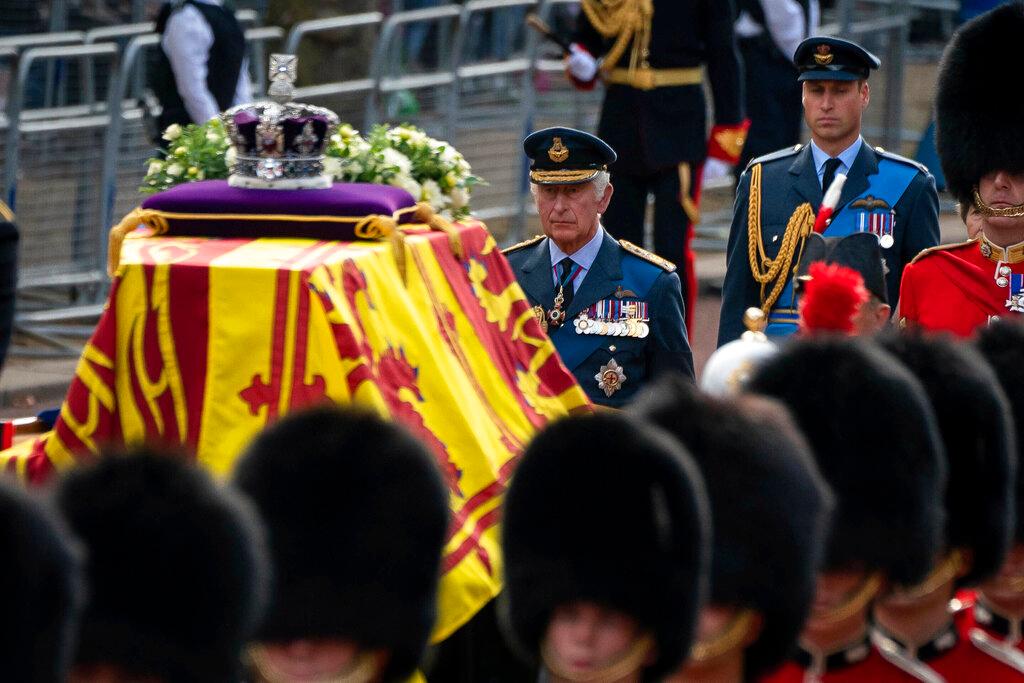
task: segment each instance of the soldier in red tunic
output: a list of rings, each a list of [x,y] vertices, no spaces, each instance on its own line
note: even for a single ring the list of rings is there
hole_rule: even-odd
[[[1017,514],[1012,547],[998,574],[979,586],[977,591],[959,597],[957,619],[960,636],[972,644],[972,680],[1000,683],[1024,681],[1024,641],[1021,636],[1024,625],[1024,506],[1024,480],[1019,465],[1016,480]],[[1018,436],[1024,427],[1024,326],[1015,321],[1002,321],[980,331],[975,344],[994,369],[1009,400]],[[1018,458],[1024,442],[1018,437]]]
[[[948,605],[956,590],[975,586],[995,576],[1005,560],[1010,543],[1014,474],[1016,459],[1013,424],[1008,402],[994,371],[973,348],[944,337],[907,334],[882,337],[882,344],[913,372],[925,388],[938,421],[949,478],[942,502],[946,513],[942,549],[926,579],[914,586],[898,586],[875,603],[872,639],[883,657],[895,668],[925,682],[989,680],[974,676],[975,649],[969,638],[961,638]]]
[[[937,93],[937,141],[948,188],[963,205],[972,205],[981,219],[980,234],[966,242],[924,250],[904,271],[899,302],[900,325],[950,331],[963,337],[971,334],[976,328],[1002,316],[1018,317],[1024,310],[1024,139],[1018,130],[1024,117],[1024,99],[1016,94],[1001,98],[1005,83],[1001,66],[1019,63],[1019,41],[1024,32],[1024,3],[1017,1],[1001,6],[964,25],[954,37],[941,66]]]
[[[778,399],[787,405],[811,445],[819,469],[835,493],[836,509],[809,617],[800,636],[798,657],[761,681],[773,683],[825,683],[910,681],[915,680],[886,662],[869,641],[869,616],[872,603],[888,584],[914,585],[927,575],[940,549],[942,514],[938,503],[946,481],[934,416],[919,382],[900,364],[865,339],[820,337],[794,339],[759,368],[747,388]]]

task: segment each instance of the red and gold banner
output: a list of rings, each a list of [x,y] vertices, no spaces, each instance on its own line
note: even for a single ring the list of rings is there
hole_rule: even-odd
[[[497,525],[502,494],[521,449],[535,431],[552,419],[590,404],[540,328],[508,264],[482,224],[456,225],[462,243],[461,258],[454,254],[447,234],[432,231],[408,235],[397,254],[392,243],[264,239],[242,240],[144,237],[126,240],[108,306],[82,356],[55,430],[37,441],[0,454],[0,466],[36,483],[93,456],[102,445],[151,441],[191,446],[201,464],[224,478],[247,443],[264,426],[290,410],[325,399],[362,405],[401,421],[432,447],[449,488],[454,519],[445,551],[437,640],[446,638],[500,590],[502,570]]]

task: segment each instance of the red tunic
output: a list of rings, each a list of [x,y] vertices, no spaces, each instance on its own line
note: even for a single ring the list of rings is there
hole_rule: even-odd
[[[996,658],[974,643],[971,638],[971,630],[978,629],[992,641],[1001,644],[1001,635],[987,629],[976,621],[974,609],[974,593],[961,592],[958,597],[964,606],[956,615],[956,621],[962,644],[967,642],[971,658],[968,671],[972,677],[962,680],[974,680],[995,683],[1024,683],[1024,674]],[[1024,653],[1024,640],[1016,645],[1017,650]]]
[[[1024,249],[1019,245],[1006,251],[988,243],[981,237],[960,244],[940,246],[923,251],[905,268],[902,279],[899,302],[900,325],[915,326],[930,330],[943,330],[965,337],[971,335],[977,327],[988,323],[992,317],[1019,316],[1005,304],[1010,297],[1009,277],[1005,287],[997,283],[997,266],[1006,266],[1011,274],[1024,274]]]
[[[869,656],[858,663],[828,670],[818,679],[823,683],[909,683],[917,680],[891,665],[872,647]],[[760,683],[804,683],[807,671],[796,662],[789,662],[773,673],[760,679]]]

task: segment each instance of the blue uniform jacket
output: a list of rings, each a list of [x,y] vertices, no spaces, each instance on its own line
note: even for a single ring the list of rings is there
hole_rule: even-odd
[[[628,251],[606,232],[598,254],[575,295],[567,314],[567,322],[557,329],[548,331],[562,359],[594,403],[618,408],[625,404],[650,380],[667,372],[680,372],[692,379],[695,373],[684,320],[680,281],[677,274]],[[601,300],[646,302],[649,318],[649,335],[643,339],[637,337],[577,334],[573,322],[578,315]],[[532,304],[551,310],[555,296],[548,240],[544,239],[508,249],[506,255],[519,282]],[[619,389],[608,398],[594,377],[612,358],[621,366],[626,378]],[[627,297],[615,297],[620,287]]]
[[[771,259],[777,255],[789,219],[799,205],[808,201],[816,213],[824,198],[809,145],[771,153],[751,161],[738,183],[734,213],[727,249],[727,269],[723,292],[718,341],[719,346],[738,338],[744,330],[743,314],[747,307],[760,307],[760,287],[751,274],[748,255],[748,208],[750,169],[753,164],[762,163],[761,224],[765,254]],[[870,177],[879,174],[879,161],[885,159],[912,166],[916,172],[894,209],[893,245],[882,253],[889,271],[886,278],[889,303],[895,310],[904,267],[923,249],[937,245],[939,240],[938,201],[933,178],[924,167],[908,159],[873,148],[865,142],[853,163],[836,209],[837,214],[852,201],[869,189]]]

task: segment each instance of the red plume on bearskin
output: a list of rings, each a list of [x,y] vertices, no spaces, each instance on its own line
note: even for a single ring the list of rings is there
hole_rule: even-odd
[[[853,269],[843,266],[818,262],[811,265],[809,271],[809,280],[805,283],[800,308],[802,330],[807,333],[826,331],[850,334],[854,332],[853,320],[862,304],[866,302],[869,296],[861,275]]]

